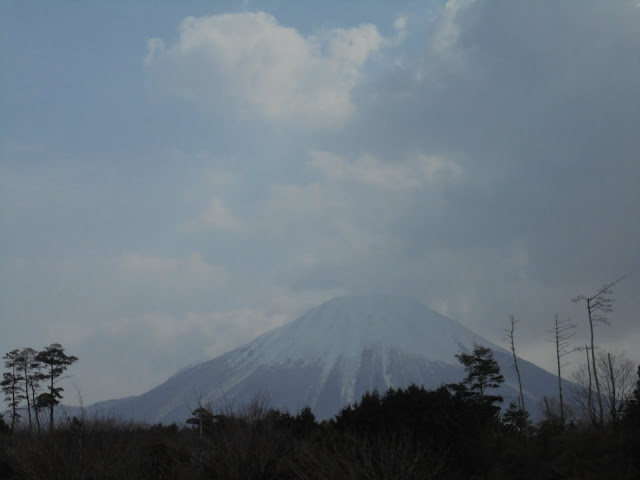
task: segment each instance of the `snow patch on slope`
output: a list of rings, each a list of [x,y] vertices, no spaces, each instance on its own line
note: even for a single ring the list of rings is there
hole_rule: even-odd
[[[472,350],[475,343],[491,348],[506,378],[506,385],[501,391],[507,405],[509,400],[517,398],[511,353],[489,342],[458,323],[433,311],[416,301],[404,298],[381,296],[340,297],[318,306],[291,323],[262,335],[251,342],[207,362],[182,370],[163,384],[141,396],[119,401],[103,402],[99,407],[116,409],[127,418],[155,421],[184,420],[188,414],[188,405],[193,405],[194,392],[217,404],[231,401],[238,405],[248,402],[256,392],[268,392],[274,406],[295,412],[309,404],[320,418],[330,418],[346,405],[359,400],[364,392],[375,388],[382,392],[389,387],[405,387],[411,383],[423,384],[428,388],[435,388],[444,383],[459,382],[465,373],[454,355]],[[533,406],[541,395],[553,394],[557,386],[557,377],[523,360],[520,367],[526,389],[533,393],[527,399],[528,406]]]
[[[241,362],[251,359],[263,363],[275,365],[285,365],[290,362],[313,363],[326,366],[335,364],[339,357],[357,358],[364,348],[377,348],[383,353],[392,348],[399,349],[406,353],[422,355],[428,360],[458,364],[454,354],[465,351],[475,342],[497,349],[501,348],[483,339],[461,325],[433,311],[416,301],[397,297],[381,296],[352,296],[334,299],[315,308],[289,324],[262,335],[248,345],[242,357],[235,360]]]

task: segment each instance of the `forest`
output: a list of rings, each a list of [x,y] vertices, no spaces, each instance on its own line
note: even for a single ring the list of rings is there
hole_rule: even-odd
[[[267,394],[258,394],[251,403],[235,410],[231,405],[213,406],[199,399],[185,424],[144,424],[107,417],[67,416],[52,413],[63,394],[56,382],[77,358],[66,355],[61,345],[55,343],[41,352],[14,351],[4,356],[8,369],[2,383],[9,409],[9,418],[0,417],[0,478],[15,479],[429,479],[632,479],[640,476],[640,366],[630,392],[611,403],[591,389],[574,391],[574,398],[582,398],[582,404],[546,397],[542,403],[542,420],[533,423],[521,402],[502,407],[503,399],[494,392],[504,380],[490,349],[477,345],[472,353],[455,355],[467,373],[460,383],[442,385],[432,390],[416,385],[380,392],[367,392],[359,401],[347,406],[330,420],[318,421],[309,406],[294,414],[270,407]],[[620,376],[605,378],[607,363],[601,360],[602,393]],[[48,386],[43,393],[36,394],[41,382]],[[26,408],[11,408],[26,400]]]

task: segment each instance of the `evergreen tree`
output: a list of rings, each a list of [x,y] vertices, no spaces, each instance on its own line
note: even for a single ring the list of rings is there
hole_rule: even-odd
[[[497,395],[487,395],[487,390],[498,388],[504,381],[504,377],[500,372],[500,368],[497,362],[493,357],[493,353],[491,349],[474,343],[474,351],[470,354],[461,353],[456,355],[456,357],[464,367],[467,374],[466,378],[461,382],[465,387],[471,391],[476,401],[480,404],[492,405],[497,402],[502,402],[502,397]]]
[[[186,420],[186,423],[198,429],[200,437],[203,437],[204,434],[210,434],[213,429],[213,425],[216,417],[209,408],[202,407],[198,407],[192,411],[192,416]]]
[[[25,397],[22,384],[23,378],[21,374],[20,361],[20,351],[15,349],[7,353],[2,357],[5,361],[5,367],[10,371],[3,373],[3,379],[0,384],[5,395],[5,400],[8,404],[11,411],[11,430],[14,430],[16,424],[22,416],[17,412],[21,402]]]
[[[5,432],[9,430],[9,426],[6,423],[4,419],[4,417],[2,413],[0,413],[0,432]]]
[[[29,430],[32,431],[32,404],[33,396],[30,397],[30,384],[32,380],[34,367],[38,364],[35,360],[35,358],[38,352],[32,348],[26,347],[19,352],[18,363],[22,378],[23,384],[24,399],[26,400],[28,418],[29,426]]]
[[[514,402],[510,402],[509,407],[502,416],[502,424],[505,431],[523,434],[528,437],[528,432],[531,422],[529,419],[529,413]]]
[[[49,384],[47,387],[48,392],[38,395],[38,406],[42,408],[48,408],[50,416],[50,430],[52,430],[54,425],[54,407],[59,404],[62,397],[63,388],[55,386],[62,375],[70,365],[79,359],[74,356],[69,356],[64,353],[64,348],[59,343],[53,343],[37,354],[35,359],[42,364],[43,368],[46,372],[46,378]]]
[[[27,379],[28,387],[31,393],[31,404],[36,422],[37,430],[39,432],[41,431],[40,414],[40,408],[38,404],[38,397],[37,393],[41,388],[40,382],[47,379],[47,375],[42,372],[43,365],[34,357],[32,362],[31,362],[29,374]]]
[[[295,431],[301,435],[307,435],[311,433],[317,424],[315,415],[312,410],[309,406],[305,406],[294,418]]]

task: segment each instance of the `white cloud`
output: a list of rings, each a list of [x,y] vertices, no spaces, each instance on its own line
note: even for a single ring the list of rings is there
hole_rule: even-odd
[[[371,155],[364,155],[351,162],[338,155],[329,152],[317,151],[310,151],[311,160],[307,163],[329,180],[342,182],[347,181],[365,184],[393,190],[404,190],[418,188],[427,184],[432,184],[454,180],[462,175],[463,171],[461,167],[454,162],[438,156],[431,156],[423,154],[417,155],[405,162],[396,163],[384,162]]]
[[[422,173],[423,177],[427,183],[434,183],[442,181],[453,181],[461,177],[464,172],[462,167],[455,162],[447,159],[441,156],[421,154],[417,157],[417,169]]]
[[[473,4],[476,0],[447,0],[445,7],[432,41],[432,48],[435,52],[443,57],[447,57],[454,60],[456,57],[455,49],[460,35],[460,28],[457,21],[458,16],[461,11]]]
[[[383,39],[374,25],[367,24],[347,29],[335,29],[322,34],[305,37],[292,28],[282,26],[269,14],[258,12],[219,15],[198,18],[188,17],[182,22],[178,41],[167,48],[161,39],[150,39],[145,64],[155,73],[161,87],[187,99],[211,112],[218,112],[222,105],[232,105],[235,110],[248,111],[269,120],[302,121],[313,126],[336,127],[351,115],[354,108],[350,97],[351,91],[358,83],[364,63],[381,46]]]
[[[308,185],[287,184],[285,185],[273,185],[270,189],[270,195],[267,205],[272,212],[279,214],[283,214],[302,213],[306,215],[312,212],[326,213],[330,209],[342,208],[345,204],[346,200],[339,192],[331,191],[324,185],[319,183],[313,183]]]
[[[393,28],[397,33],[401,37],[405,35],[407,26],[407,16],[403,15],[399,15],[395,20],[393,24]]]
[[[182,229],[191,232],[206,230],[239,231],[246,229],[246,223],[232,213],[223,203],[221,199],[213,196],[207,209],[200,214],[197,218],[189,220],[182,224]]]
[[[221,285],[227,280],[228,274],[222,267],[210,264],[198,253],[193,253],[185,258],[164,257],[132,253],[126,253],[117,258],[117,264],[120,271],[125,272],[127,280],[142,281],[148,284],[160,284],[164,286],[187,288],[194,285]]]
[[[165,48],[165,43],[161,39],[157,38],[153,38],[147,41],[147,54],[144,60],[144,64],[147,66],[151,66],[153,63],[156,55],[161,55]]]

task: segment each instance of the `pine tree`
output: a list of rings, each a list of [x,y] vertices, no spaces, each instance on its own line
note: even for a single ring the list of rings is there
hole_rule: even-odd
[[[5,361],[5,367],[10,371],[3,373],[3,379],[0,384],[5,395],[5,400],[8,404],[11,411],[11,430],[14,430],[16,425],[21,417],[18,411],[21,401],[25,398],[22,384],[23,378],[21,374],[20,361],[20,351],[15,349],[7,353],[2,357]]]
[[[186,420],[186,423],[195,427],[199,430],[199,436],[202,438],[205,433],[207,434],[211,433],[215,419],[215,415],[213,413],[210,408],[202,407],[198,407],[192,411],[192,416]]]
[[[498,388],[504,381],[504,377],[500,372],[500,368],[497,362],[493,357],[493,353],[491,349],[474,343],[474,351],[470,354],[461,353],[456,355],[456,357],[464,367],[467,374],[466,378],[462,382],[474,395],[478,403],[488,405],[492,405],[497,402],[502,402],[502,397],[497,395],[487,395],[487,390]]]
[[[24,399],[26,400],[27,409],[29,426],[29,430],[33,431],[32,414],[32,401],[33,397],[30,397],[30,383],[32,379],[33,372],[32,371],[35,365],[37,365],[35,358],[38,352],[32,348],[26,347],[19,352],[18,363],[21,373],[23,384]]]
[[[35,359],[43,365],[43,368],[46,372],[46,378],[49,383],[47,387],[48,392],[38,395],[38,406],[44,408],[48,408],[50,416],[50,430],[52,430],[54,425],[54,407],[59,404],[62,397],[63,388],[55,386],[62,375],[70,365],[79,359],[74,356],[69,356],[64,353],[64,348],[59,343],[53,343],[37,354]]]
[[[529,433],[528,433],[531,422],[529,419],[529,413],[514,402],[513,401],[509,403],[509,407],[502,416],[502,424],[504,429],[509,432],[515,432],[524,434],[528,438]]]
[[[40,382],[47,379],[47,375],[42,372],[42,364],[34,358],[34,360],[31,366],[31,370],[28,379],[28,385],[31,392],[31,404],[36,422],[37,430],[40,434],[41,429],[40,416],[40,408],[38,404],[38,397],[37,393],[40,389]]]

